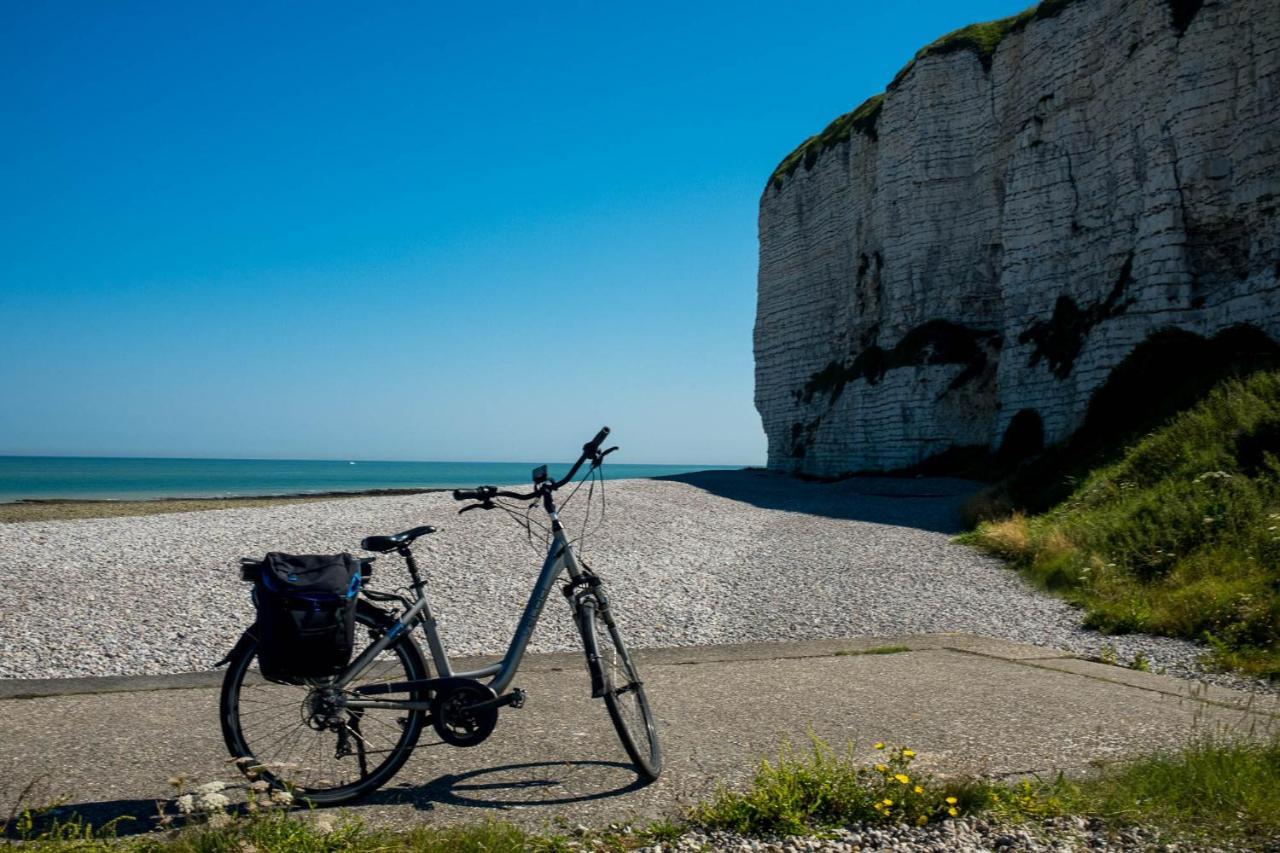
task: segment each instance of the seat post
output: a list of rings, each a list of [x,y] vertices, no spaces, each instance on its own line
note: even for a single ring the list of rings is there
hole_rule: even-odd
[[[439,637],[437,624],[433,613],[422,589],[425,585],[420,577],[416,561],[407,545],[400,545],[396,550],[404,559],[411,575],[413,588],[420,594],[422,607],[418,619],[423,628],[439,677],[449,677],[454,674],[446,652]]]
[[[421,588],[424,584],[420,577],[417,563],[410,549],[407,545],[402,545],[397,548],[398,553],[405,561],[412,579],[414,588],[417,589]]]

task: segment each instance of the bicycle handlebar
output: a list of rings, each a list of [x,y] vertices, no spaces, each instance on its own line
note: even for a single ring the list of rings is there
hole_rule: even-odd
[[[610,433],[610,428],[605,425],[592,440],[583,445],[582,453],[565,476],[557,481],[546,484],[544,488],[557,490],[573,479],[584,462],[591,459],[593,466],[599,465],[604,457],[618,448],[613,447],[601,452],[599,448]],[[522,500],[532,500],[542,493],[537,489],[527,494],[501,490],[493,486],[482,486],[475,489],[462,489],[452,490],[453,498],[457,501],[481,501],[476,507],[492,508],[491,500],[495,497],[504,497]],[[463,511],[474,507],[466,507]]]
[[[531,499],[537,496],[536,491],[525,494],[500,490],[492,486],[482,486],[475,489],[461,490],[454,490],[452,494],[456,501],[474,500],[479,501],[487,501],[495,497],[506,497],[520,499]]]

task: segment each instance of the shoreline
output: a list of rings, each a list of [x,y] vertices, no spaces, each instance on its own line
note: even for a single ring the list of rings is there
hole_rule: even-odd
[[[450,491],[442,487],[425,487],[274,494],[189,497],[122,498],[28,498],[0,503],[0,524],[139,516],[198,511],[215,511],[221,509],[248,508],[360,498],[409,496]]]
[[[139,497],[129,496],[116,498],[106,497],[22,498],[0,501],[0,506],[15,504],[30,505],[55,504],[106,503],[134,502],[138,503],[172,501],[222,501],[263,500],[346,497],[390,496],[418,494],[451,490],[455,487],[422,487],[418,488],[390,488],[293,492],[253,494],[207,495],[169,495],[153,497]]]

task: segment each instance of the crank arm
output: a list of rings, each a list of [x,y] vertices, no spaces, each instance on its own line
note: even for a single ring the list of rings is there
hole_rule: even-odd
[[[467,712],[481,712],[500,707],[509,706],[517,709],[523,706],[525,699],[525,692],[519,688],[514,688],[511,692],[476,704],[466,706],[463,710]]]

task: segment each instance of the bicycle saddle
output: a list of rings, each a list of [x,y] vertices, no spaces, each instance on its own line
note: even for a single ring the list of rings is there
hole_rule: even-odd
[[[416,527],[410,530],[387,536],[373,536],[363,539],[360,546],[363,550],[379,552],[387,552],[410,544],[419,537],[435,532],[435,528],[429,525]]]

